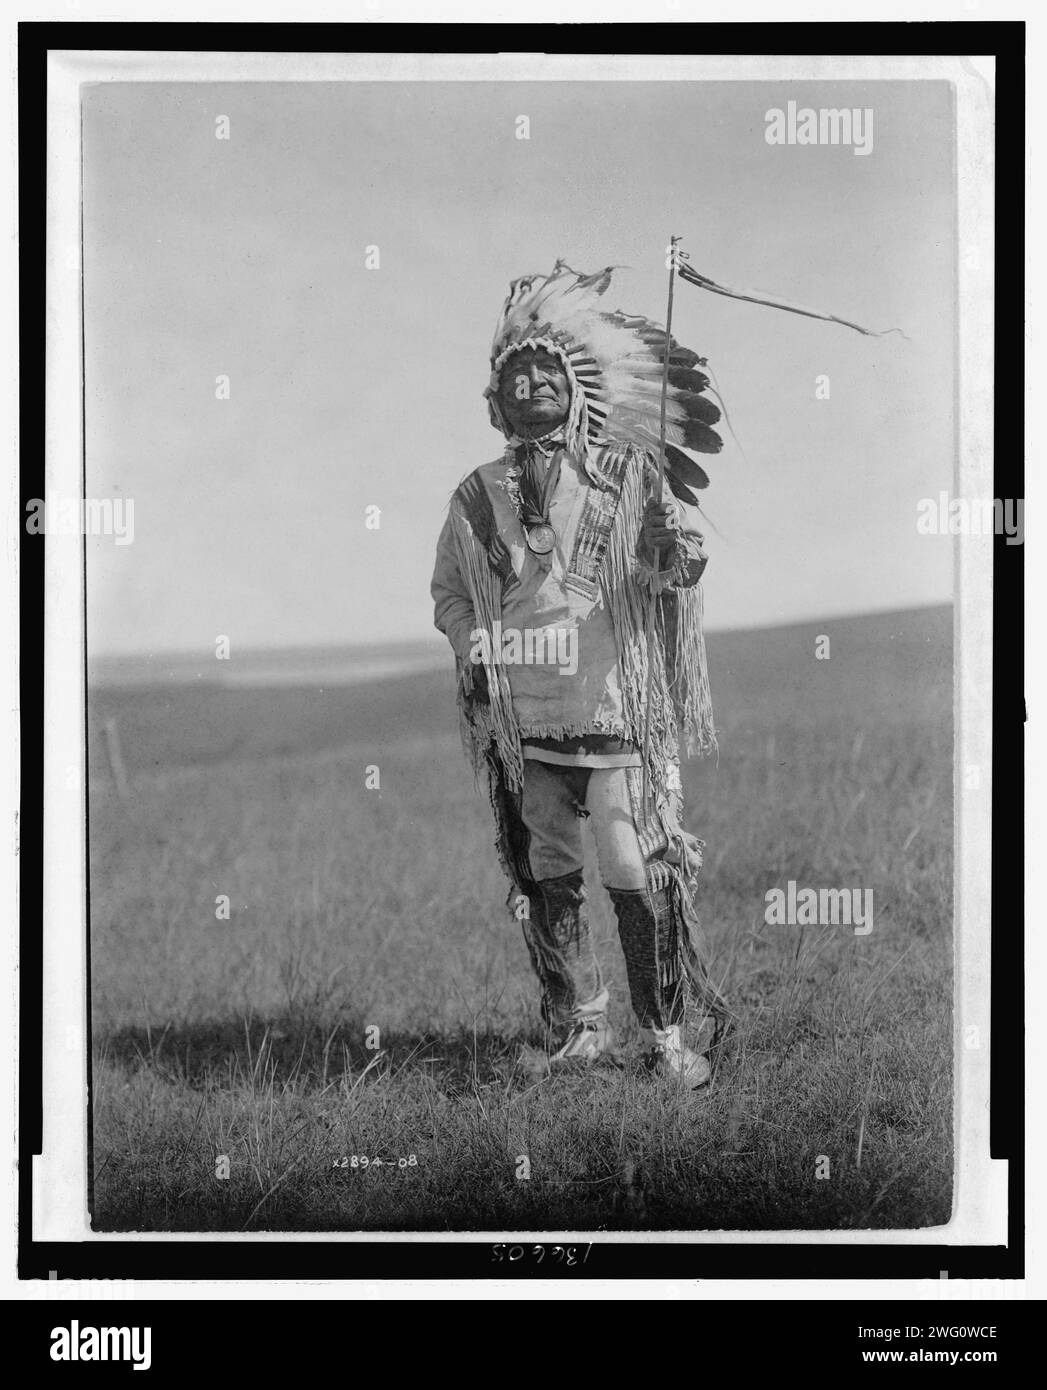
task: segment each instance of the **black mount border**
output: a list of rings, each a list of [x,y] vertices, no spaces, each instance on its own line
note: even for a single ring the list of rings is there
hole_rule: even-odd
[[[585,1278],[802,1279],[941,1279],[1018,1279],[1024,1276],[1024,1029],[1023,882],[1014,862],[1023,820],[1023,548],[994,539],[992,927],[991,1157],[1008,1160],[1008,1243],[1004,1246],[773,1244],[695,1244],[602,1242],[595,1244],[585,1264],[570,1269],[515,1265],[493,1259],[493,1240],[473,1235],[456,1242],[330,1239],[320,1241],[187,1239],[56,1243],[32,1242],[32,1157],[42,1146],[43,653],[44,536],[29,537],[21,525],[20,564],[21,779],[18,1278],[96,1279],[177,1280]],[[651,55],[669,53],[800,55],[990,55],[996,57],[996,232],[994,496],[1024,498],[1024,442],[1020,387],[1024,380],[1025,23],[969,20],[956,22],[545,25],[27,22],[18,24],[21,502],[44,495],[44,418],[47,53],[50,49],[123,51],[336,52],[514,53]],[[551,35],[566,46],[548,48]]]

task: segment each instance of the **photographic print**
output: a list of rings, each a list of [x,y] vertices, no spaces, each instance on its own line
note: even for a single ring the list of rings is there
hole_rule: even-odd
[[[1021,503],[960,490],[957,96],[943,76],[854,78],[843,61],[815,80],[743,71],[695,80],[557,78],[90,82],[81,86],[84,495],[70,514],[85,547],[91,1230],[97,1233],[564,1232],[558,1259],[582,1261],[588,1233],[906,1232],[948,1227],[955,1201],[954,788],[989,771],[959,767],[954,722],[957,547],[1022,542]]]

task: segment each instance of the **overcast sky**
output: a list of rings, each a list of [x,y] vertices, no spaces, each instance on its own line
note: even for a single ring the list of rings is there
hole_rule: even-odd
[[[447,497],[461,477],[502,450],[482,398],[495,319],[511,279],[564,258],[578,270],[621,264],[607,305],[664,319],[666,237],[680,234],[697,270],[730,285],[755,286],[878,328],[901,326],[911,339],[880,338],[677,286],[675,336],[710,360],[739,440],[709,463],[706,611],[709,628],[748,626],[945,601],[951,596],[951,542],[916,533],[916,502],[953,486],[955,230],[952,93],[947,83],[383,83],[326,84],[105,84],[84,90],[88,495],[134,498],[134,544],[89,541],[89,640],[93,653],[212,649],[219,633],[247,647],[397,641],[433,632],[428,580]],[[873,109],[873,150],[864,157],[843,146],[768,146],[764,113],[792,99],[802,106]],[[364,508],[381,507],[381,529],[365,530]],[[215,399],[217,376],[230,377],[230,399]],[[830,377],[830,400],[815,398],[818,375]],[[215,139],[216,117],[228,116],[230,140]],[[529,117],[530,140],[516,139],[517,116]],[[380,268],[366,269],[367,247],[379,247]]]

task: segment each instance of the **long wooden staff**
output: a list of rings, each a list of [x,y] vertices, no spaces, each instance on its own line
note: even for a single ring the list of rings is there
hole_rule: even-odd
[[[647,659],[645,711],[643,747],[643,802],[645,817],[651,788],[649,771],[654,660],[658,590],[657,583],[660,570],[661,550],[655,549],[653,567],[654,574],[648,606],[646,629]],[[667,393],[668,388],[673,301],[677,252],[680,237],[670,236],[669,277],[660,407],[659,451],[655,499],[659,504],[663,501],[665,460]]]

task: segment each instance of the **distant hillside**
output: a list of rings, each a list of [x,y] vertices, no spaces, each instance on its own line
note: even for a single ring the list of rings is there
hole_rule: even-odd
[[[436,648],[435,663],[424,644],[405,644],[394,653],[405,665],[396,670],[391,650],[319,655],[312,678],[292,677],[304,654],[276,654],[268,658],[274,678],[263,683],[261,663],[235,681],[187,681],[183,668],[176,677],[144,681],[140,669],[130,682],[101,684],[91,690],[89,705],[90,761],[93,774],[108,775],[103,723],[113,719],[128,771],[170,770],[187,765],[320,752],[356,743],[375,749],[418,741],[458,742],[453,667],[449,649]],[[711,634],[707,643],[716,717],[722,740],[743,738],[748,728],[807,727],[825,720],[885,721],[926,708],[949,709],[952,673],[952,607],[936,607],[747,631]],[[830,659],[815,659],[816,637],[830,638]]]
[[[235,647],[229,660],[218,661],[212,652],[139,653],[128,655],[102,655],[89,659],[89,677],[92,685],[129,686],[198,683],[244,686],[301,686],[354,684],[444,668],[449,658],[446,640],[434,630],[430,638],[400,642],[254,650]],[[790,651],[796,639],[845,625],[870,641],[892,640],[895,627],[902,642],[917,634],[935,636],[950,622],[951,604],[880,614],[823,619],[775,627],[710,633],[709,648],[740,655],[755,638],[759,638],[760,650]]]
[[[431,640],[347,646],[232,650],[229,660],[218,661],[213,653],[171,653],[98,656],[89,662],[90,681],[95,685],[132,686],[201,682],[224,685],[254,685],[351,684],[440,666],[448,649],[443,637],[434,630]]]

